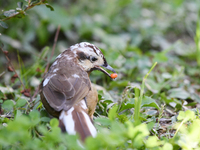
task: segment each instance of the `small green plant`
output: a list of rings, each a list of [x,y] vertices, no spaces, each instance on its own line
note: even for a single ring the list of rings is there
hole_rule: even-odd
[[[23,0],[25,1],[25,5],[24,2],[17,2],[17,6],[18,6],[15,10],[13,9],[6,11],[4,11],[2,16],[4,17],[1,19],[0,20],[0,26],[4,28],[8,28],[8,26],[4,21],[8,20],[12,18],[21,18],[25,16],[26,15],[26,11],[36,6],[44,4],[46,7],[50,8],[51,12],[52,11],[54,10],[52,6],[47,3],[47,0]]]
[[[134,119],[137,125],[137,122],[140,122],[140,118],[139,120],[140,114],[140,110],[143,98],[145,83],[146,80],[148,76],[155,66],[156,66],[157,62],[156,61],[148,72],[143,79],[141,88],[140,92],[140,96],[139,93],[139,89],[137,88],[135,88],[135,105],[134,109],[135,107],[134,115]]]
[[[198,17],[196,25],[196,34],[195,38],[196,48],[196,57],[198,66],[200,66],[200,18],[199,20],[200,14],[200,10],[198,13]]]

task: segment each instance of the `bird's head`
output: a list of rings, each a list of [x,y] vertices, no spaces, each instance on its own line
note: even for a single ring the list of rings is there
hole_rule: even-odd
[[[94,45],[86,42],[82,42],[82,43],[77,44],[70,47],[70,49],[75,55],[77,59],[79,64],[85,71],[89,73],[94,70],[98,70],[104,73],[110,77],[111,77],[110,75],[107,71],[102,68],[103,67],[115,73],[116,73],[114,69],[109,65],[108,65],[106,60],[103,54],[100,50],[99,48],[98,48]]]

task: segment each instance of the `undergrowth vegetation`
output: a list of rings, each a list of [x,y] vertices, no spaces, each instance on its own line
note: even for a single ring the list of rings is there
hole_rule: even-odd
[[[9,1],[0,1],[0,8],[1,12],[0,19],[0,101],[0,149],[12,150],[31,149],[86,149],[90,150],[103,149],[152,149],[159,150],[200,149],[200,121],[199,117],[200,101],[200,21],[200,5],[198,0],[145,0],[141,1],[121,0],[105,0],[99,1],[81,0],[71,1],[62,0],[58,1],[48,0],[27,0],[14,2]],[[57,119],[49,117],[42,104],[38,92],[39,85],[43,78],[46,71],[57,55],[72,45],[84,41],[91,42],[101,49],[108,62],[118,72],[118,78],[112,81],[98,70],[91,73],[91,81],[97,86],[99,99],[94,116],[94,123],[99,132],[96,138],[87,138],[85,143],[81,145],[78,141],[78,136],[63,134],[59,128]]]

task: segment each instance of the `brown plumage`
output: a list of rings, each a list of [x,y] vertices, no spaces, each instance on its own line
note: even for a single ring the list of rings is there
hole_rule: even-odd
[[[72,46],[59,55],[54,62],[45,76],[42,82],[40,87],[41,91],[40,93],[42,102],[48,113],[53,116],[59,118],[59,125],[62,131],[66,131],[70,134],[74,134],[78,133],[81,137],[83,142],[87,136],[96,136],[96,130],[93,125],[92,121],[94,113],[98,98],[97,90],[92,86],[89,78],[89,74],[94,70],[99,70],[110,76],[105,70],[99,66],[102,66],[114,72],[115,72],[113,68],[108,65],[101,51],[97,47],[89,43],[83,42]]]

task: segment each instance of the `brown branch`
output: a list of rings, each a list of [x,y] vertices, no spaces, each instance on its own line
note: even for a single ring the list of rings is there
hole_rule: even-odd
[[[57,42],[58,37],[60,29],[60,24],[57,29],[56,34],[54,38],[54,42],[52,50],[51,55],[48,61],[47,65],[45,69],[45,73],[43,74],[46,74],[48,70],[51,60],[54,54],[55,49]]]
[[[8,56],[8,52],[3,50],[4,49],[0,46],[1,51],[3,52],[8,62],[9,66],[12,66],[10,67],[14,70],[13,71],[17,76],[20,82],[23,87],[24,90],[25,88],[25,87],[20,77],[17,73],[11,62],[11,61]]]
[[[54,54],[55,49],[57,42],[58,37],[60,29],[60,25],[59,25],[56,32],[54,39],[54,42],[52,50],[51,55],[48,61],[47,66],[46,65],[45,71],[42,77],[43,79],[44,77],[47,72],[52,58]],[[34,95],[30,98],[30,104],[32,102],[35,97],[39,92],[39,88],[40,86],[39,84],[35,92],[34,91]]]
[[[2,19],[1,20],[1,21],[5,21],[15,17],[19,15],[20,14],[25,14],[25,10],[26,11],[34,7],[35,6],[43,4],[46,4],[42,2],[42,1],[38,3],[30,5],[30,0],[29,0],[28,5],[28,7],[23,11],[18,12],[15,14],[6,18]]]

